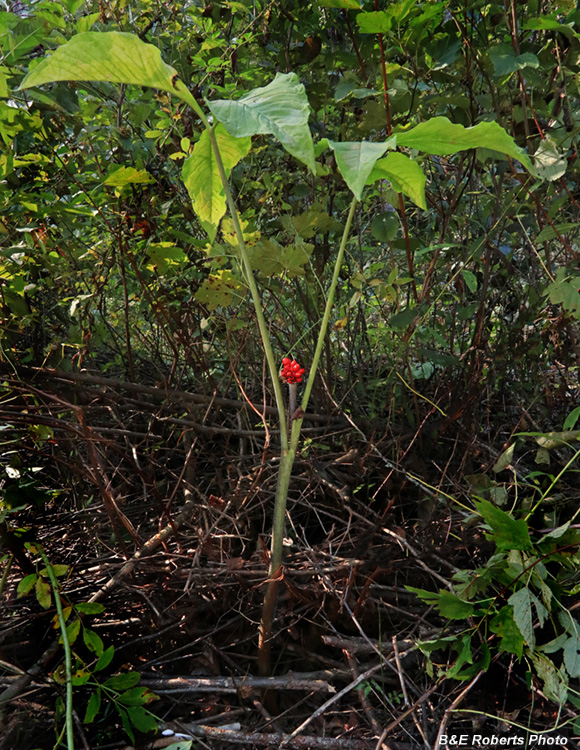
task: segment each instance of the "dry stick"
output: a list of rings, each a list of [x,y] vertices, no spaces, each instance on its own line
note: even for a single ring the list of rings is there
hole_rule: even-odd
[[[414,702],[414,704],[401,714],[385,728],[386,735],[390,732],[402,722],[405,718],[413,713],[441,684],[446,678],[442,677]],[[405,653],[401,655],[405,656]]]
[[[485,670],[481,670],[460,693],[445,712],[439,727],[436,744],[435,745],[434,750],[439,750],[441,737],[444,733],[451,714],[457,707],[485,672]]]
[[[391,664],[392,660],[378,663],[360,675],[352,682],[323,704],[307,719],[295,730],[286,738],[281,742],[280,747],[287,747],[291,740],[298,736],[311,722],[326,711],[331,706],[359,685],[385,666]],[[402,653],[400,656],[405,656],[414,651],[417,647],[413,646]]]
[[[404,700],[405,705],[409,706],[410,704],[406,687],[405,680],[403,675],[402,668],[399,651],[397,643],[396,636],[392,636],[392,645],[396,663],[399,680]]]
[[[228,407],[239,409],[245,408],[248,404],[244,401],[182,391],[171,390],[122,381],[84,373],[69,373],[62,371],[43,368],[19,367],[19,373],[28,374],[34,377],[44,377],[69,382],[76,382],[89,385],[100,385],[110,389],[115,393],[121,390],[153,396],[162,400],[182,402],[191,402],[195,404],[206,404],[211,403],[217,406]],[[345,420],[338,418],[334,419],[326,415],[309,413],[308,418],[309,422],[329,423],[335,421],[343,425]],[[252,405],[253,410],[261,410],[259,414],[278,415],[277,407],[266,406],[264,411],[263,405]],[[4,373],[8,372],[7,366],[0,363],[0,372]],[[7,380],[14,381],[14,377]],[[47,396],[51,394],[43,394]]]
[[[442,583],[452,592],[454,592],[453,586],[449,581],[427,566],[422,560],[419,552],[401,536],[395,532],[383,527],[381,530],[385,533],[394,538],[406,549],[411,553],[421,567]]]
[[[241,744],[247,747],[254,745],[277,747],[291,747],[318,750],[372,750],[375,746],[375,740],[334,738],[313,736],[294,737],[278,733],[267,733],[247,732],[211,727],[204,725],[186,725],[180,723],[180,726],[187,730],[192,736],[208,738],[224,742]],[[406,743],[395,742],[390,745],[391,750],[414,750],[417,746]]]
[[[362,707],[370,723],[375,734],[378,735],[381,733],[381,727],[376,717],[372,706],[365,691],[361,690],[359,693],[359,699]],[[354,656],[345,649],[344,652],[352,672],[352,677],[356,678],[360,675],[357,662]]]
[[[248,675],[237,678],[219,676],[206,678],[175,677],[159,678],[142,678],[139,684],[160,693],[242,693],[253,690],[259,690],[272,688],[296,691],[308,691],[336,693],[336,689],[325,679],[313,678],[311,673],[290,673],[285,675],[273,677],[256,677]],[[329,672],[328,677],[333,677],[332,672]]]
[[[122,567],[119,572],[102,587],[88,600],[92,603],[101,599],[125,577],[132,572],[139,560],[157,547],[173,533],[173,526],[169,525],[149,539]],[[0,708],[17,697],[27,688],[34,678],[38,677],[54,657],[60,648],[58,639],[55,640],[37,662],[11,685],[0,694]],[[194,500],[187,501],[182,510],[174,519],[174,523],[178,528],[188,517],[196,504]]]

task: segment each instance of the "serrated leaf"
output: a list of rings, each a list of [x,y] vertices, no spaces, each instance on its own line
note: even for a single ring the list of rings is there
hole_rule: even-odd
[[[141,732],[146,733],[151,731],[155,731],[158,727],[158,722],[156,718],[152,713],[140,706],[132,706],[126,708],[129,719],[136,729]]]
[[[108,647],[98,659],[95,665],[94,670],[96,672],[100,671],[106,668],[110,663],[114,657],[115,649],[113,645]]]
[[[554,664],[548,659],[539,654],[532,654],[531,657],[535,668],[539,676],[543,682],[543,691],[548,699],[562,705],[566,702],[568,691],[568,681],[565,672],[558,670]]]
[[[523,654],[524,638],[519,628],[514,621],[513,606],[505,605],[489,623],[490,630],[500,636],[499,652],[514,653],[520,660]]]
[[[568,639],[568,635],[565,633],[561,633],[558,637],[546,644],[537,647],[537,650],[539,650],[546,654],[555,653],[564,647]]]
[[[382,142],[371,142],[367,141],[357,142],[340,142],[328,141],[328,145],[334,151],[337,164],[344,179],[350,189],[359,201],[362,196],[362,192],[369,176],[376,162],[388,149],[396,147],[396,136]]]
[[[485,521],[492,529],[493,537],[498,549],[519,550],[526,550],[532,547],[528,527],[526,523],[523,519],[517,520],[513,519],[510,515],[487,500],[480,501],[474,501],[477,510],[481,514]]]
[[[35,591],[36,597],[41,607],[48,609],[51,607],[52,595],[51,585],[40,577],[38,577],[35,582]]]
[[[478,283],[476,275],[472,272],[464,268],[461,272],[464,279],[468,288],[472,293],[476,292],[478,287]]]
[[[120,694],[117,698],[117,700],[126,706],[138,706],[143,705],[149,702],[147,695],[149,691],[146,687],[134,687]]]
[[[578,230],[580,225],[577,221],[572,223],[561,223],[553,225],[547,225],[540,231],[536,237],[536,243],[540,243],[558,238],[572,231]]]
[[[417,206],[423,209],[427,209],[425,191],[426,177],[420,166],[406,155],[399,152],[392,152],[376,162],[366,184],[371,184],[378,179],[386,179],[390,181],[394,191],[406,194]]]
[[[115,707],[120,717],[122,722],[123,728],[126,733],[130,738],[133,743],[135,743],[135,739],[134,734],[131,723],[129,720],[127,712],[119,703],[115,703]]]
[[[563,430],[566,431],[573,430],[577,422],[580,417],[580,405],[579,407],[574,408],[567,417],[565,421],[563,426]]]
[[[92,723],[98,714],[100,709],[101,703],[101,688],[99,687],[92,694],[88,702],[84,718],[82,723],[87,724]]]
[[[212,243],[215,237],[219,223],[226,211],[226,198],[208,131],[204,131],[195,146],[192,155],[185,160],[182,170],[182,178],[192,201],[194,209],[208,234]],[[228,178],[233,167],[248,154],[251,148],[251,137],[232,137],[220,122],[214,130],[225,171]]]
[[[60,577],[66,574],[69,569],[69,565],[60,564],[55,565],[51,565],[51,569],[56,577]],[[49,574],[46,567],[39,570],[39,574],[44,578],[49,578]]]
[[[68,624],[66,628],[69,644],[69,645],[73,645],[76,641],[80,632],[81,623],[79,619],[78,619]],[[59,642],[63,643],[62,642],[62,634]]]
[[[495,74],[502,77],[529,67],[534,68],[539,68],[539,60],[535,54],[527,52],[517,55],[511,44],[504,44],[502,43],[490,48],[488,52],[489,57],[494,67]]]
[[[550,181],[554,181],[559,179],[566,173],[568,166],[567,157],[559,151],[553,138],[548,136],[543,139],[534,155],[534,162],[538,175],[543,179]]]
[[[389,211],[373,216],[371,224],[371,232],[373,237],[378,241],[384,243],[390,242],[396,238],[400,228],[400,222],[396,213]]]
[[[170,242],[151,243],[147,249],[148,257],[146,267],[150,270],[154,270],[162,275],[166,273],[169,268],[187,262],[188,258],[184,251]]]
[[[34,588],[37,581],[38,577],[36,573],[32,573],[24,577],[19,583],[17,589],[17,598],[27,595]]]
[[[201,285],[194,295],[196,301],[207,306],[208,310],[212,311],[216,309],[220,306],[227,306],[231,304],[235,297],[239,297],[243,292],[245,288],[233,274],[229,269],[224,269],[210,275]]]
[[[71,678],[72,684],[76,687],[81,686],[87,683],[91,679],[92,675],[88,670],[82,669],[78,669],[72,673]]]
[[[533,650],[535,646],[535,636],[533,627],[532,606],[531,608],[532,601],[528,587],[524,587],[509,597],[508,602],[513,608],[513,618],[521,633],[527,645]]]
[[[20,86],[20,90],[56,81],[103,81],[147,86],[175,93],[174,80],[177,76],[177,71],[163,61],[158,48],[142,41],[138,36],[123,32],[96,32],[88,31],[77,35],[60,47],[31,71],[27,75]]]
[[[567,640],[563,648],[564,662],[567,671],[570,677],[575,678],[580,677],[580,638],[577,636],[570,636]]]
[[[278,73],[273,81],[266,86],[255,89],[237,100],[218,100],[207,103],[215,118],[223,123],[229,134],[237,138],[241,138],[261,134],[270,134],[277,138],[286,150],[308,166],[315,173],[314,151],[312,139],[308,123],[310,108],[304,87],[295,73],[282,74]]]
[[[499,153],[512,157],[520,161],[530,172],[534,172],[533,165],[524,150],[517,145],[511,136],[496,122],[482,122],[469,128],[453,123],[446,117],[438,116],[420,124],[408,131],[396,133],[397,145],[412,148],[429,153],[439,155],[448,155],[472,148],[487,148]]]

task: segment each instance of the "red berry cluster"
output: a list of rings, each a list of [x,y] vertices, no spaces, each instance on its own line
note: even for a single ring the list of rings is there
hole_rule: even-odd
[[[285,357],[282,361],[282,369],[280,375],[283,381],[289,384],[302,382],[302,377],[305,372],[305,368],[301,367],[297,361]]]

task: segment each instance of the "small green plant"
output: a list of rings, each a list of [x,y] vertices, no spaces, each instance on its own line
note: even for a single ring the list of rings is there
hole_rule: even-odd
[[[226,211],[230,218],[223,222],[222,231],[229,250],[218,254],[233,256],[233,269],[222,269],[211,275],[204,290],[207,301],[229,299],[247,289],[251,295],[278,413],[281,458],[273,515],[269,573],[260,627],[259,673],[270,674],[270,645],[278,588],[283,576],[283,542],[286,507],[291,474],[308,405],[328,329],[335,295],[355,213],[366,186],[387,179],[403,201],[403,194],[421,208],[426,208],[425,175],[417,162],[395,149],[401,147],[445,156],[481,146],[519,160],[527,169],[533,169],[529,157],[496,122],[482,122],[468,129],[439,116],[391,135],[379,141],[335,141],[325,138],[314,144],[308,123],[310,107],[305,90],[295,73],[277,74],[273,82],[245,94],[237,100],[216,100],[206,102],[211,114],[205,112],[175,69],[164,62],[158,49],[127,32],[81,32],[31,69],[19,88],[24,89],[57,81],[102,81],[155,88],[172,94],[191,108],[203,129],[189,156],[190,142],[182,144],[184,160],[181,174],[199,220],[208,237],[208,250],[213,248]],[[231,172],[253,149],[253,136],[271,135],[315,176],[328,174],[316,160],[324,151],[331,151],[339,171],[352,195],[334,263],[332,278],[320,311],[317,340],[300,406],[287,415],[279,375],[279,360],[274,353],[256,275],[264,262],[274,262],[288,274],[298,274],[309,258],[309,251],[300,238],[286,247],[273,240],[261,241],[240,218],[229,184]],[[163,136],[161,124],[155,136]]]
[[[56,714],[58,719],[64,715],[67,746],[68,750],[74,750],[73,715],[73,689],[85,686],[94,687],[86,706],[83,723],[88,724],[94,722],[106,703],[112,706],[120,717],[124,730],[131,740],[135,742],[134,729],[144,732],[155,730],[159,724],[157,718],[144,707],[158,697],[146,688],[138,687],[141,673],[134,671],[113,675],[100,683],[97,675],[110,666],[116,652],[113,645],[105,648],[101,637],[86,625],[85,617],[104,613],[105,607],[97,602],[69,603],[63,600],[58,579],[68,575],[68,565],[52,565],[41,545],[28,543],[27,547],[31,552],[39,555],[44,566],[21,580],[17,588],[17,595],[21,597],[33,592],[42,608],[48,610],[52,606],[53,598],[57,612],[54,625],[60,630],[65,660],[52,674],[53,682],[65,686],[66,697],[64,705],[61,698],[57,699]],[[88,663],[72,648],[82,635],[82,644],[95,657]]]
[[[528,676],[534,673],[542,680],[544,695],[562,705],[569,698],[569,680],[580,678],[580,624],[565,603],[566,598],[576,595],[580,589],[576,576],[580,555],[580,529],[573,527],[573,520],[579,511],[566,521],[554,527],[537,530],[531,523],[534,512],[539,509],[560,475],[551,481],[548,490],[535,497],[538,486],[530,482],[528,488],[517,486],[522,499],[508,512],[489,499],[474,500],[476,514],[465,520],[467,524],[479,523],[487,539],[494,543],[494,551],[485,564],[477,568],[460,570],[452,577],[452,590],[428,591],[412,587],[406,587],[438,610],[441,616],[451,621],[468,621],[470,626],[461,632],[420,643],[420,648],[427,656],[428,673],[460,680],[471,680],[479,671],[487,669],[494,654],[511,654],[526,665]],[[450,650],[454,655],[452,663],[436,663],[436,654]],[[488,493],[506,503],[507,493],[492,493],[500,487],[491,481]],[[554,514],[541,516],[555,520]]]

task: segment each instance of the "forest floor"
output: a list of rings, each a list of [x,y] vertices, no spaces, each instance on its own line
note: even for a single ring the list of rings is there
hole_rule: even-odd
[[[481,526],[468,521],[469,485],[458,478],[487,476],[505,446],[464,436],[459,429],[421,434],[370,421],[355,423],[347,414],[315,415],[305,423],[305,447],[295,465],[287,513],[286,557],[272,643],[273,677],[257,677],[258,627],[268,565],[269,533],[278,466],[275,429],[267,436],[258,416],[240,402],[93,377],[39,370],[25,387],[8,381],[11,397],[3,401],[2,416],[11,431],[4,456],[10,461],[8,487],[17,487],[21,498],[4,516],[0,682],[4,709],[0,731],[0,750],[53,749],[63,724],[64,680],[54,599],[44,603],[36,585],[26,596],[16,596],[19,582],[43,567],[25,540],[40,542],[52,565],[69,566],[61,581],[61,596],[72,622],[84,603],[102,603],[104,611],[83,614],[72,648],[77,680],[74,690],[76,747],[88,749],[188,747],[199,748],[324,748],[404,750],[414,748],[565,745],[576,747],[579,722],[573,705],[549,701],[524,661],[492,648],[489,664],[477,668],[482,649],[495,638],[468,618],[448,620],[407,586],[431,591],[452,590],[452,576],[484,565],[495,550]],[[157,732],[140,732],[149,719],[133,711],[133,738],[125,734],[122,718],[131,701],[110,676],[138,671],[146,709],[156,716]],[[461,680],[448,674],[468,647]],[[92,696],[98,692],[102,703],[85,724]],[[99,652],[112,647],[107,668],[97,668]],[[100,646],[86,632],[98,634]]]

